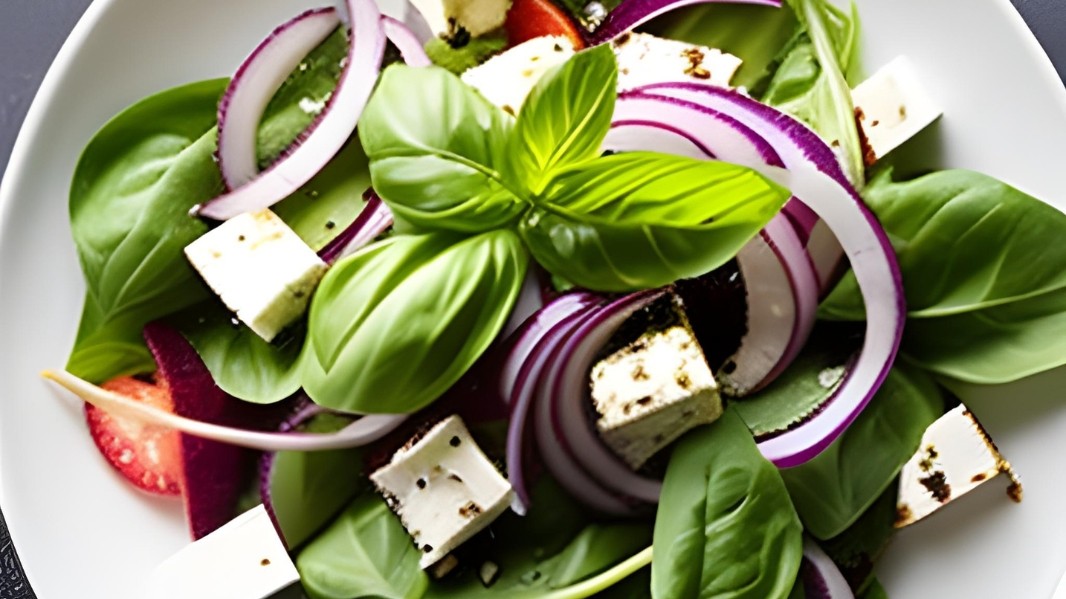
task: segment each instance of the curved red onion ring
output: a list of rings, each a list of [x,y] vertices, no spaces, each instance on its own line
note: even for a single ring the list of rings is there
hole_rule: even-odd
[[[367,415],[338,432],[330,434],[262,432],[208,423],[183,417],[103,389],[63,371],[44,371],[43,376],[55,382],[86,402],[117,416],[133,419],[146,423],[173,429],[195,436],[237,446],[264,451],[320,451],[356,447],[368,444],[379,439],[405,421],[408,415]]]
[[[529,268],[509,319],[500,334],[499,339],[505,340],[507,344],[513,348],[521,341],[521,336],[514,338],[517,333],[522,330],[527,321],[539,313],[546,305],[538,274],[533,268]],[[501,377],[500,393],[502,397],[506,398],[513,383],[513,379],[509,382],[504,382]],[[502,372],[506,371],[507,367],[516,357],[513,351],[509,353]]]
[[[550,406],[551,423],[580,466],[603,487],[622,495],[653,504],[658,502],[662,487],[662,481],[645,477],[635,472],[603,443],[591,420],[588,407],[589,374],[596,356],[623,323],[639,310],[647,306],[662,295],[661,290],[631,294],[595,310],[580,323],[559,349],[544,381],[551,395],[540,400]]]
[[[234,160],[245,165],[238,172],[236,164],[226,179],[236,184],[229,192],[194,209],[198,215],[218,220],[224,220],[243,213],[267,208],[296,191],[322,169],[344,145],[351,136],[376,82],[385,47],[385,36],[380,13],[373,0],[347,0],[348,13],[353,15],[348,58],[336,88],[323,112],[286,154],[267,169],[247,179],[247,156],[253,156],[256,130],[266,105],[284,80],[306,55],[309,37],[290,35],[271,36],[245,61],[223,99],[219,120],[219,156],[225,170],[231,169],[227,164]],[[337,14],[332,8],[315,14],[329,14],[336,24]],[[231,145],[234,138],[252,146],[235,146]]]
[[[805,594],[808,599],[854,599],[854,594],[850,586],[837,566],[819,546],[812,541],[805,539],[800,577],[803,583]]]
[[[423,44],[413,32],[403,22],[388,16],[382,16],[382,23],[384,32],[388,39],[399,51],[405,63],[413,67],[422,67],[431,66],[432,62],[423,48]]]
[[[777,7],[781,6],[781,0],[623,0],[623,2],[613,9],[595,31],[588,36],[589,45],[594,45],[611,41],[624,33],[634,29],[656,17],[681,7],[698,4],[716,2],[725,2],[762,5]]]
[[[393,217],[390,210],[373,190],[369,189],[365,192],[363,197],[366,204],[353,222],[339,235],[319,251],[319,257],[330,265],[366,246],[379,236],[386,232],[393,224]]]
[[[579,322],[599,301],[590,294],[573,294],[560,297],[552,302],[528,320],[518,332],[500,377],[500,389],[503,397],[509,398],[510,410],[506,449],[506,460],[508,477],[515,491],[514,510],[523,515],[530,504],[531,496],[526,479],[524,455],[528,445],[529,417],[537,385],[549,357],[570,332],[573,323]]]
[[[772,108],[729,90],[696,84],[678,83],[650,86],[630,96],[662,100],[656,116],[695,135],[710,118],[699,106],[706,106],[741,121],[773,145],[789,170],[791,190],[828,225],[839,240],[857,277],[867,309],[867,323],[865,339],[855,364],[821,413],[794,429],[760,443],[760,449],[766,457],[782,468],[799,465],[818,455],[842,433],[861,412],[880,386],[892,365],[899,347],[906,311],[900,275],[894,251],[884,231],[844,176],[833,152],[816,134],[796,120]],[[764,164],[748,164],[752,169],[767,171]]]

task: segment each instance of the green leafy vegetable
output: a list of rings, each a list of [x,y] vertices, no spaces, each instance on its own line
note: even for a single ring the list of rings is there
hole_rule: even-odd
[[[606,157],[558,173],[543,194],[542,208],[531,212],[521,223],[521,233],[536,260],[555,275],[581,286],[602,291],[623,291],[660,286],[676,280],[701,275],[725,263],[774,216],[789,196],[788,191],[750,170],[730,164],[635,151]]]
[[[674,449],[667,471],[656,519],[654,535],[655,552],[652,569],[652,594],[655,599],[730,598],[772,599],[788,597],[794,586],[802,557],[802,528],[777,469],[761,455],[744,423],[734,411],[728,410],[717,422],[687,434]]]
[[[872,585],[872,580],[874,564],[881,556],[896,532],[895,523],[898,513],[897,508],[898,484],[891,484],[865,513],[843,532],[835,537],[821,542],[821,546],[839,568],[852,587],[860,591]]]
[[[313,452],[282,451],[274,454],[269,485],[273,512],[288,547],[296,549],[336,516],[366,484],[364,478],[359,475],[363,458],[363,450],[358,448]],[[317,416],[306,426],[299,428],[304,432],[321,433],[334,432],[351,423],[350,419],[325,414]]]
[[[507,143],[514,121],[447,70],[434,67],[421,68],[393,65],[386,69],[375,92],[361,117],[360,138],[369,159],[374,188],[398,218],[416,229],[479,232],[499,228],[513,221],[525,205],[521,202],[524,192],[507,172]]]
[[[880,390],[856,421],[822,454],[801,466],[782,470],[781,474],[808,533],[819,539],[827,539],[840,534],[857,520],[891,484],[906,461],[917,451],[923,433],[943,412],[943,397],[937,384],[926,373],[897,367],[892,370]]]
[[[419,566],[420,553],[411,542],[409,535],[381,498],[373,494],[364,494],[355,500],[330,526],[325,532],[310,542],[298,556],[296,562],[304,587],[311,599],[417,599],[423,596],[428,585],[428,578]]]
[[[510,143],[509,154],[515,161],[514,172],[519,173],[532,193],[539,193],[557,169],[580,164],[599,156],[614,113],[617,82],[617,66],[614,54],[609,45],[601,46],[579,53],[562,65],[545,74],[536,84],[521,108]]]
[[[788,0],[804,29],[803,33],[793,39],[780,59],[780,64],[762,99],[766,103],[788,112],[812,126],[821,136],[837,149],[842,158],[850,180],[857,183],[863,182],[865,165],[856,122],[850,88],[846,75],[857,61],[859,21],[854,3],[850,15],[839,10],[829,0]]]
[[[436,37],[428,41],[425,46],[425,50],[428,56],[433,63],[457,75],[480,64],[506,47],[508,43],[506,35],[489,35],[471,39],[467,45],[457,48],[453,48],[448,40]]]
[[[874,579],[864,592],[859,595],[859,599],[888,599],[888,594],[880,583],[880,582]]]
[[[360,413],[394,413],[415,411],[431,402],[452,385],[477,360],[505,324],[521,287],[528,259],[517,235],[502,229],[466,239],[445,233],[396,237],[377,243],[335,265],[326,275],[312,301],[301,371],[303,387],[317,403],[335,409]]]
[[[140,336],[144,324],[207,298],[206,288],[184,258],[183,247],[207,230],[204,224],[186,215],[193,206],[218,194],[222,188],[220,175],[214,163],[215,139],[215,109],[227,81],[215,80],[181,87],[150,97],[119,114],[97,134],[82,155],[74,175],[70,200],[71,227],[88,288],[79,332],[67,368],[72,374],[97,382],[122,374],[154,370],[154,363]]]

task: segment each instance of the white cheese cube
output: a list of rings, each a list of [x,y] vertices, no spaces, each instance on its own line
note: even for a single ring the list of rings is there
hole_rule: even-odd
[[[246,213],[231,219],[205,234],[185,248],[187,258],[209,286],[238,318],[265,340],[270,341],[284,328],[299,318],[306,310],[310,297],[328,267],[301,238],[270,210]]]
[[[513,494],[511,486],[477,445],[459,416],[452,416],[437,424],[421,438],[396,453],[390,463],[371,474],[370,478],[383,495],[423,554],[420,563],[423,568],[431,567],[460,545],[485,528],[509,507]]]
[[[722,414],[723,408],[717,385],[696,339],[676,300],[670,299],[670,304],[677,313],[675,322],[668,326],[653,326],[633,342],[596,363],[591,372],[591,395],[594,407],[599,416],[596,426],[604,442],[621,458],[634,469],[641,467],[652,456],[694,427],[712,422]]]
[[[482,64],[463,73],[462,80],[479,91],[487,100],[512,115],[516,115],[530,92],[543,75],[552,68],[564,63],[576,53],[573,43],[566,36],[544,36],[527,41],[491,58]]]
[[[642,33],[627,33],[612,42],[618,63],[618,91],[625,91],[646,85],[668,81],[694,82],[728,87],[743,61],[737,57],[719,50],[673,40],[665,39]]]
[[[203,599],[297,599],[303,596],[298,573],[271,521],[263,505],[259,505],[199,540],[189,545],[157,567],[150,577],[148,595],[149,599],[186,599],[192,597]]]
[[[1007,492],[1016,502],[1021,500],[1021,486],[1010,465],[1002,456],[983,427],[965,406],[960,405],[937,420],[924,433],[919,450],[904,466],[901,472],[897,509],[897,528],[901,528],[923,519],[954,500],[1002,473],[1012,480]]]
[[[619,91],[626,91],[640,86],[663,81],[693,81],[727,87],[742,63],[741,59],[718,50],[639,33],[629,33],[612,43],[617,58]],[[546,36],[533,39],[514,47],[463,73],[462,78],[466,83],[477,89],[492,103],[515,115],[535,85],[548,70],[569,60],[576,52],[572,42],[566,36]]]
[[[922,85],[909,60],[900,56],[855,88],[852,93],[857,118],[866,141],[864,149],[864,161],[870,166],[930,125],[942,115],[942,109],[934,103]]]
[[[466,34],[472,37],[478,37],[502,27],[511,5],[511,0],[411,0],[412,4],[422,15],[434,35],[447,39]]]

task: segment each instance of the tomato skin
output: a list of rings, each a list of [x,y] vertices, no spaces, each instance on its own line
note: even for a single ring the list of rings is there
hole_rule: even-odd
[[[505,27],[508,37],[509,46],[514,46],[535,38],[545,36],[565,36],[572,41],[577,50],[586,47],[584,36],[576,23],[560,8],[550,0],[514,0],[507,16]]]

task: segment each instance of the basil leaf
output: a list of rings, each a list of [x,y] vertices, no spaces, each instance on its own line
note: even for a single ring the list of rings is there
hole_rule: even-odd
[[[848,363],[861,344],[861,331],[857,336],[850,326],[835,326],[824,322],[817,325],[803,350],[783,374],[765,389],[730,404],[757,438],[762,436],[784,431],[809,417],[829,400],[844,378]]]
[[[310,542],[297,557],[296,564],[306,591],[311,599],[416,599],[423,596],[428,585],[428,578],[419,566],[420,553],[414,546],[399,520],[380,497],[367,493],[356,499],[329,527],[326,531]]]
[[[890,170],[873,179],[863,196],[892,240],[898,256],[911,319],[947,316],[1016,302],[1066,288],[1066,247],[1054,242],[1066,229],[1066,214],[992,177],[962,169],[937,172],[908,182],[893,182]],[[836,288],[821,309],[833,318],[864,319],[862,299],[852,275]]]
[[[603,45],[577,54],[565,63],[549,71],[538,81],[521,108],[510,143],[509,153],[515,160],[514,172],[520,173],[529,188],[536,192],[541,191],[552,173],[559,168],[584,162],[599,156],[614,113],[617,84],[617,66],[614,53],[609,45]]]
[[[853,65],[858,46],[858,16],[854,4],[850,15],[839,10],[827,0],[788,0],[807,34],[793,40],[762,99],[767,103],[789,113],[806,122],[824,139],[839,151],[849,180],[863,183],[865,166],[856,123],[851,92],[846,75]]]
[[[768,222],[788,198],[787,190],[744,167],[718,162],[642,152],[611,155],[559,173],[551,182],[539,202],[543,208],[532,211],[521,221],[520,232],[537,261],[554,275],[579,286],[602,291],[623,291],[662,286],[678,279],[699,276],[725,263]]]
[[[308,452],[290,451],[275,452],[268,482],[273,516],[289,549],[299,547],[332,519],[366,486],[365,479],[358,475],[363,459],[363,450],[359,448]],[[324,414],[315,417],[307,426],[300,427],[301,432],[325,433],[334,432],[351,423],[350,419]]]
[[[506,176],[506,142],[513,126],[512,119],[451,73],[438,67],[415,68],[394,64],[386,69],[375,92],[361,117],[359,135],[369,159],[374,188],[399,220],[416,229],[479,232],[504,226],[513,221],[522,209],[520,188]]]
[[[154,362],[141,340],[141,330],[146,323],[204,299],[208,292],[182,255],[183,247],[206,231],[206,226],[186,214],[192,206],[217,195],[222,189],[221,178],[214,163],[216,107],[227,81],[215,80],[181,87],[153,96],[124,111],[103,128],[84,151],[74,175],[70,199],[71,226],[88,289],[80,328],[67,369],[74,374],[97,383],[120,374],[154,370]]]
[[[504,229],[465,239],[446,233],[394,237],[373,245],[336,264],[323,279],[311,303],[307,342],[302,357],[301,375],[304,388],[317,403],[330,408],[359,413],[389,413],[412,412],[430,403],[457,381],[483,353],[505,324],[520,290],[528,261],[518,235]]]
[[[746,426],[733,410],[728,410],[717,422],[687,434],[674,449],[667,471],[655,523],[655,550],[652,567],[652,594],[655,599],[730,598],[772,599],[788,597],[794,586],[802,558],[802,528],[777,469],[761,455]]]
[[[785,2],[781,7],[750,5],[716,4],[702,4],[675,9],[652,21],[644,27],[648,32],[664,38],[678,40],[711,48],[717,48],[741,58],[743,62],[732,82],[734,86],[745,87],[754,92],[762,89],[777,69],[780,54],[794,37],[801,26],[790,6]]]
[[[891,371],[880,390],[860,416],[833,444],[817,457],[801,466],[782,470],[781,474],[808,533],[819,539],[827,539],[838,535],[855,522],[894,481],[903,465],[917,451],[923,433],[943,412],[943,397],[937,384],[923,372],[897,367]]]
[[[998,384],[1016,381],[1066,364],[1066,352],[1062,343],[1066,337],[1066,288],[1011,303],[945,317],[912,319],[905,328],[901,354],[909,363],[937,374],[976,384]]]

